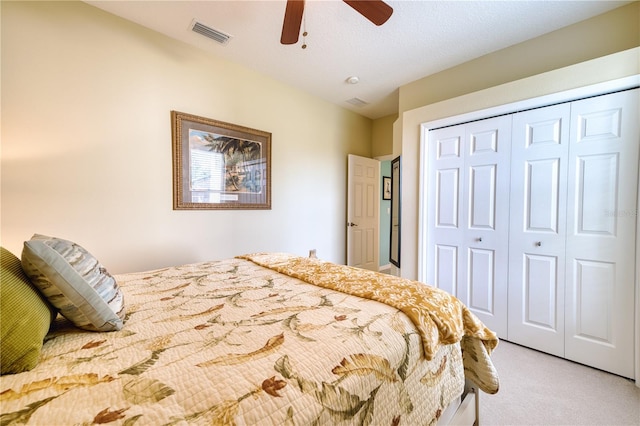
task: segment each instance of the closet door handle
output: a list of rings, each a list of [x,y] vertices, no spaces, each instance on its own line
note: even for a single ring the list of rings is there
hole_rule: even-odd
[[[477,238],[477,242],[482,242],[482,237],[478,237],[480,238]]]
[[[539,247],[543,244],[539,241],[537,241],[535,244],[535,246]]]

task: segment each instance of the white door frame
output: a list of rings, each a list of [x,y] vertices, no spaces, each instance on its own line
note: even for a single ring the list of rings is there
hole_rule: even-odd
[[[418,214],[418,255],[417,259],[418,273],[418,280],[425,282],[426,277],[427,253],[426,247],[428,228],[428,210],[427,205],[429,201],[427,192],[428,188],[428,150],[426,146],[428,142],[428,132],[432,129],[481,119],[504,114],[509,114],[523,110],[565,102],[640,86],[640,74],[627,77],[525,100],[423,123],[420,127],[419,189]],[[635,372],[636,386],[640,388],[640,271],[639,262],[636,262],[635,279]],[[636,211],[636,253],[640,255],[640,214]],[[640,176],[638,188],[638,200],[640,200]]]

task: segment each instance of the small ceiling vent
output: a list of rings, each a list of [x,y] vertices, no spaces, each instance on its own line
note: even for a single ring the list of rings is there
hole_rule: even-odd
[[[221,44],[226,45],[230,39],[231,36],[208,26],[199,22],[194,19],[191,24],[191,30],[195,32],[211,39]]]
[[[345,101],[348,103],[357,107],[362,107],[369,104],[365,101],[356,97]]]

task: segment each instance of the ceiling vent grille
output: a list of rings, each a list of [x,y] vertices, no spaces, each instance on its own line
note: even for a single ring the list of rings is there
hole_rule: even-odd
[[[348,103],[357,107],[362,107],[369,104],[365,101],[356,97],[345,101]]]
[[[220,31],[212,28],[197,21],[193,19],[191,26],[192,31],[202,35],[211,39],[221,44],[226,45],[231,37],[231,36]]]

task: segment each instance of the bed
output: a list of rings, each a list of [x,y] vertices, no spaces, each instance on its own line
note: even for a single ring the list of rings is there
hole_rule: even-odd
[[[103,297],[107,304],[116,302],[110,331],[93,331],[95,324],[83,327],[58,314],[47,329],[35,365],[14,374],[3,374],[0,380],[0,424],[69,425],[99,424],[138,425],[208,424],[219,425],[424,425],[478,421],[477,392],[497,393],[500,381],[489,356],[499,341],[460,301],[435,288],[397,277],[289,254],[265,253],[112,276],[96,260],[89,269],[112,279],[110,290],[118,294]],[[51,272],[27,260],[24,251],[21,264],[33,286],[52,304],[50,287]],[[61,249],[51,255],[69,257]]]

